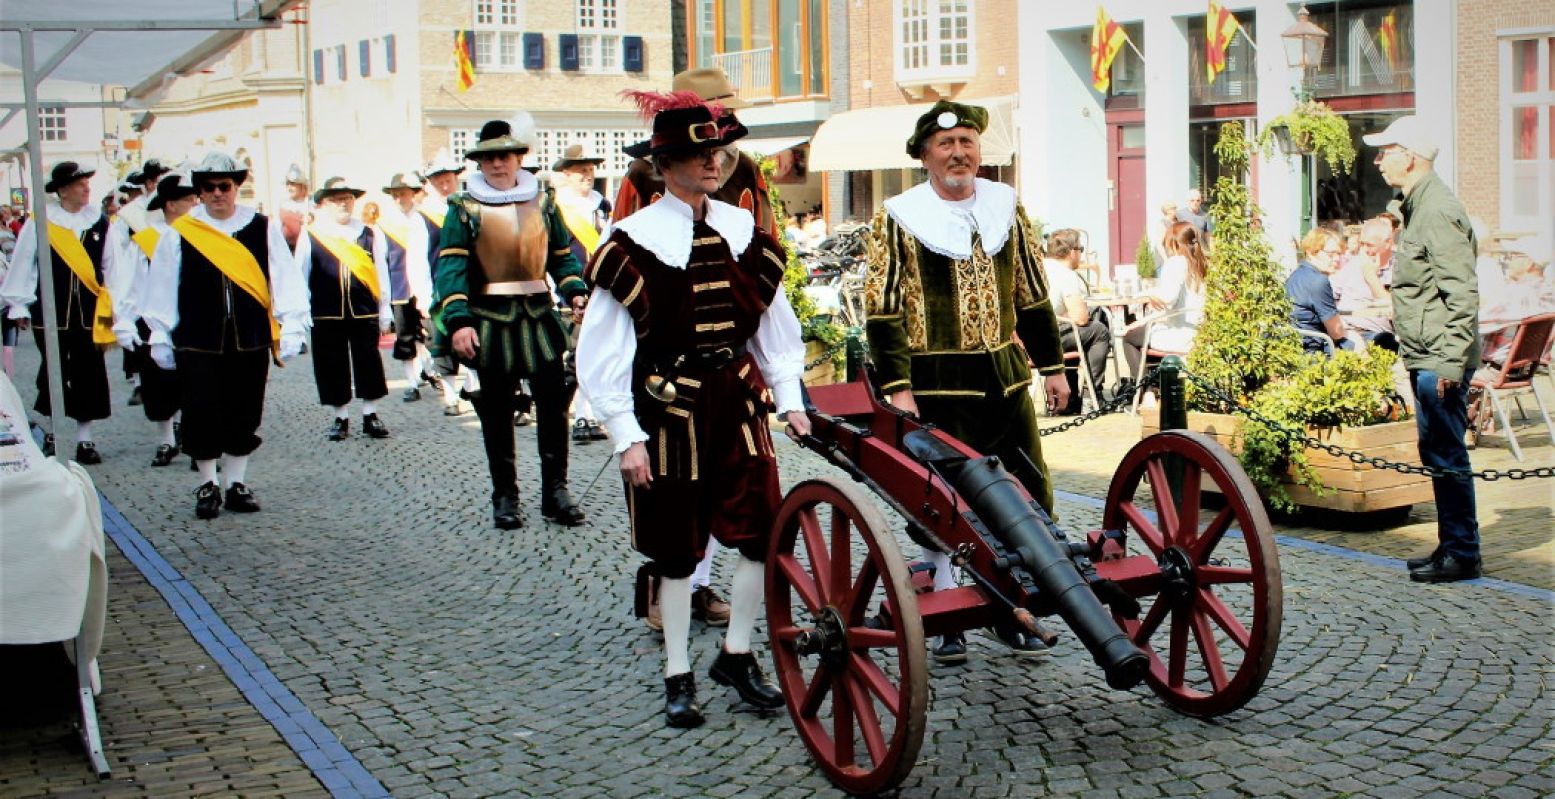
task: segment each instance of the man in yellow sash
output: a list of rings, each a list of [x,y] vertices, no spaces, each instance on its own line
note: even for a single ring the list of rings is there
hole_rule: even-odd
[[[154,226],[163,223],[163,213],[150,207],[161,179],[170,171],[155,158],[146,160],[141,169],[131,174],[119,188],[121,195],[127,197],[110,223],[110,242],[121,255],[121,264],[138,265],[142,256],[149,259],[149,253],[142,252],[134,240],[135,236],[145,233]],[[149,356],[149,347],[139,347],[121,337],[120,342],[123,352],[125,374],[134,387],[128,402],[132,406],[143,402],[141,371]],[[136,267],[118,270],[117,283],[110,288],[116,305],[120,306],[138,290],[134,280],[144,271]],[[117,331],[125,325],[133,326],[136,316],[127,314],[116,306]]]
[[[424,309],[429,307],[431,287],[429,234],[433,231],[426,216],[416,211],[416,197],[423,189],[421,180],[413,173],[396,173],[382,190],[394,201],[382,209],[378,225],[385,239],[391,302],[396,337],[391,356],[401,364],[408,385],[401,398],[406,402],[421,400],[419,384],[425,371],[431,364],[425,345]]]
[[[237,204],[237,190],[249,173],[229,155],[211,152],[191,173],[202,204],[174,222],[158,239],[140,302],[140,315],[150,329],[151,356],[158,367],[178,370],[183,424],[182,449],[193,458],[200,475],[195,508],[197,518],[215,518],[223,507],[232,512],[257,512],[259,504],[245,483],[247,460],[258,446],[268,371],[272,358],[287,361],[301,352],[309,322],[306,287],[288,248],[279,221]],[[218,457],[226,487],[225,501],[216,481]]]
[[[447,217],[449,197],[460,189],[460,178],[466,168],[464,162],[453,158],[446,148],[438,151],[435,157],[421,172],[425,191],[417,209],[429,227],[430,236],[429,260],[432,270],[434,285],[441,246],[441,230]],[[464,397],[477,397],[480,388],[478,376],[475,370],[467,365],[461,365],[453,355],[446,334],[440,326],[433,324],[431,328],[428,347],[440,383],[445,416],[460,416],[471,412],[471,402]]]
[[[93,440],[92,422],[110,416],[109,390],[103,349],[116,343],[112,330],[112,301],[108,287],[116,282],[114,272],[119,256],[109,244],[109,221],[91,201],[90,178],[95,172],[69,160],[54,165],[44,191],[55,194],[57,200],[48,204],[46,221],[48,225],[65,415],[77,422],[76,460],[84,465],[102,462]],[[35,220],[29,218],[22,228],[0,294],[8,315],[23,331],[32,325],[40,353],[51,343],[45,333],[38,284]],[[36,412],[46,417],[51,413],[46,359],[38,366]],[[46,439],[46,451],[52,455],[52,431]]]
[[[594,188],[596,169],[605,159],[589,155],[581,144],[572,144],[565,149],[561,158],[552,164],[552,184],[555,189],[558,209],[565,224],[573,236],[572,250],[579,263],[586,264],[601,242],[603,233],[609,228],[611,204]],[[579,445],[609,438],[595,417],[585,393],[581,389],[576,392],[572,408],[574,420],[571,440]],[[572,320],[569,338],[575,349],[577,329],[582,319],[572,317],[569,309],[564,309],[563,316]]]
[[[365,191],[351,186],[342,177],[330,177],[315,191],[316,219],[299,237],[295,257],[308,289],[312,323],[312,360],[319,401],[332,410],[333,419],[325,434],[329,441],[342,441],[349,437],[349,407],[354,382],[356,396],[363,401],[362,430],[373,439],[388,438],[389,432],[377,415],[376,402],[387,394],[385,373],[378,347],[378,335],[388,332],[391,322],[391,285],[383,233],[353,216],[354,203]]]

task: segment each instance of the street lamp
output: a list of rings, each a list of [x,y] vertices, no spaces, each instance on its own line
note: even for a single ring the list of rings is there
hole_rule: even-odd
[[[1323,29],[1310,21],[1310,13],[1304,5],[1297,13],[1297,22],[1281,34],[1285,48],[1288,65],[1293,69],[1298,68],[1302,69],[1301,101],[1310,99],[1306,80],[1310,70],[1318,68],[1322,62],[1322,56],[1328,33]]]

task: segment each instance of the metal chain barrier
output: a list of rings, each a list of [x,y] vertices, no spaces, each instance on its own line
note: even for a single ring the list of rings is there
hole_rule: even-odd
[[[1318,449],[1336,457],[1373,468],[1432,477],[1467,477],[1491,482],[1501,479],[1519,480],[1533,478],[1555,478],[1555,465],[1529,469],[1515,468],[1504,470],[1489,469],[1480,471],[1452,470],[1391,461],[1378,457],[1372,457],[1318,440],[1302,430],[1295,430],[1242,405],[1233,397],[1203,378],[1183,368],[1183,376],[1228,408],[1265,426],[1291,446]]]
[[[1038,437],[1044,437],[1076,428],[1103,416],[1120,411],[1131,404],[1138,391],[1153,386],[1158,378],[1159,367],[1149,371],[1140,385],[1126,385],[1121,387],[1111,402],[1103,404],[1091,412],[1083,414],[1071,420],[1046,429],[1039,430]]]
[[[833,359],[837,353],[845,348],[846,344],[846,339],[844,342],[830,347],[814,360],[805,365],[802,372],[807,372]]]

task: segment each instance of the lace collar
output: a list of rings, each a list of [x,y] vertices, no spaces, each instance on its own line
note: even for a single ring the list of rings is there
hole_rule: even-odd
[[[100,207],[93,203],[87,203],[78,212],[69,212],[56,202],[50,202],[45,210],[48,221],[79,233],[89,228],[96,223],[102,214]]]
[[[197,205],[190,212],[191,216],[204,222],[224,233],[231,235],[244,228],[252,221],[256,213],[253,208],[241,205],[237,206],[233,215],[223,220],[218,220],[210,216],[204,205]]]
[[[990,256],[997,254],[1006,243],[1015,220],[1016,196],[1013,187],[977,177],[975,181],[975,200],[970,215],[939,197],[930,184],[926,182],[885,201],[884,205],[891,217],[912,236],[933,252],[952,259],[965,259],[971,257],[973,232],[980,233],[984,252]]]
[[[322,220],[317,220],[309,227],[319,235],[328,236],[353,241],[360,237],[365,226],[360,219],[353,217],[344,224],[340,224]]]
[[[637,244],[652,253],[666,266],[685,269],[689,261],[693,235],[693,208],[667,191],[660,199],[616,224],[615,229],[623,232]],[[704,221],[726,241],[734,257],[739,258],[751,243],[755,227],[753,215],[740,208],[707,197],[707,213]]]
[[[526,170],[519,169],[516,187],[506,190],[499,190],[490,186],[480,172],[474,172],[467,180],[467,192],[476,200],[485,204],[507,204],[532,200],[538,194],[539,186],[538,179]]]

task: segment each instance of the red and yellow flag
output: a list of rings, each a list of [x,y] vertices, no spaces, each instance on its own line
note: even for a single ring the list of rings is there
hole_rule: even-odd
[[[1218,74],[1226,69],[1226,54],[1231,43],[1240,28],[1239,23],[1234,15],[1214,0],[1209,0],[1206,22],[1205,51],[1206,79],[1208,83],[1213,83]]]
[[[1097,17],[1091,36],[1090,52],[1093,84],[1097,91],[1106,93],[1110,86],[1110,68],[1114,59],[1129,39],[1122,27],[1112,20],[1103,7],[1098,6]]]
[[[1379,25],[1378,32],[1378,40],[1380,51],[1392,70],[1397,71],[1398,66],[1400,43],[1397,21],[1397,10],[1394,9],[1384,16]]]
[[[473,42],[468,31],[458,30],[455,35],[454,57],[456,69],[456,87],[461,92],[467,91],[475,83],[475,72],[472,52]]]

